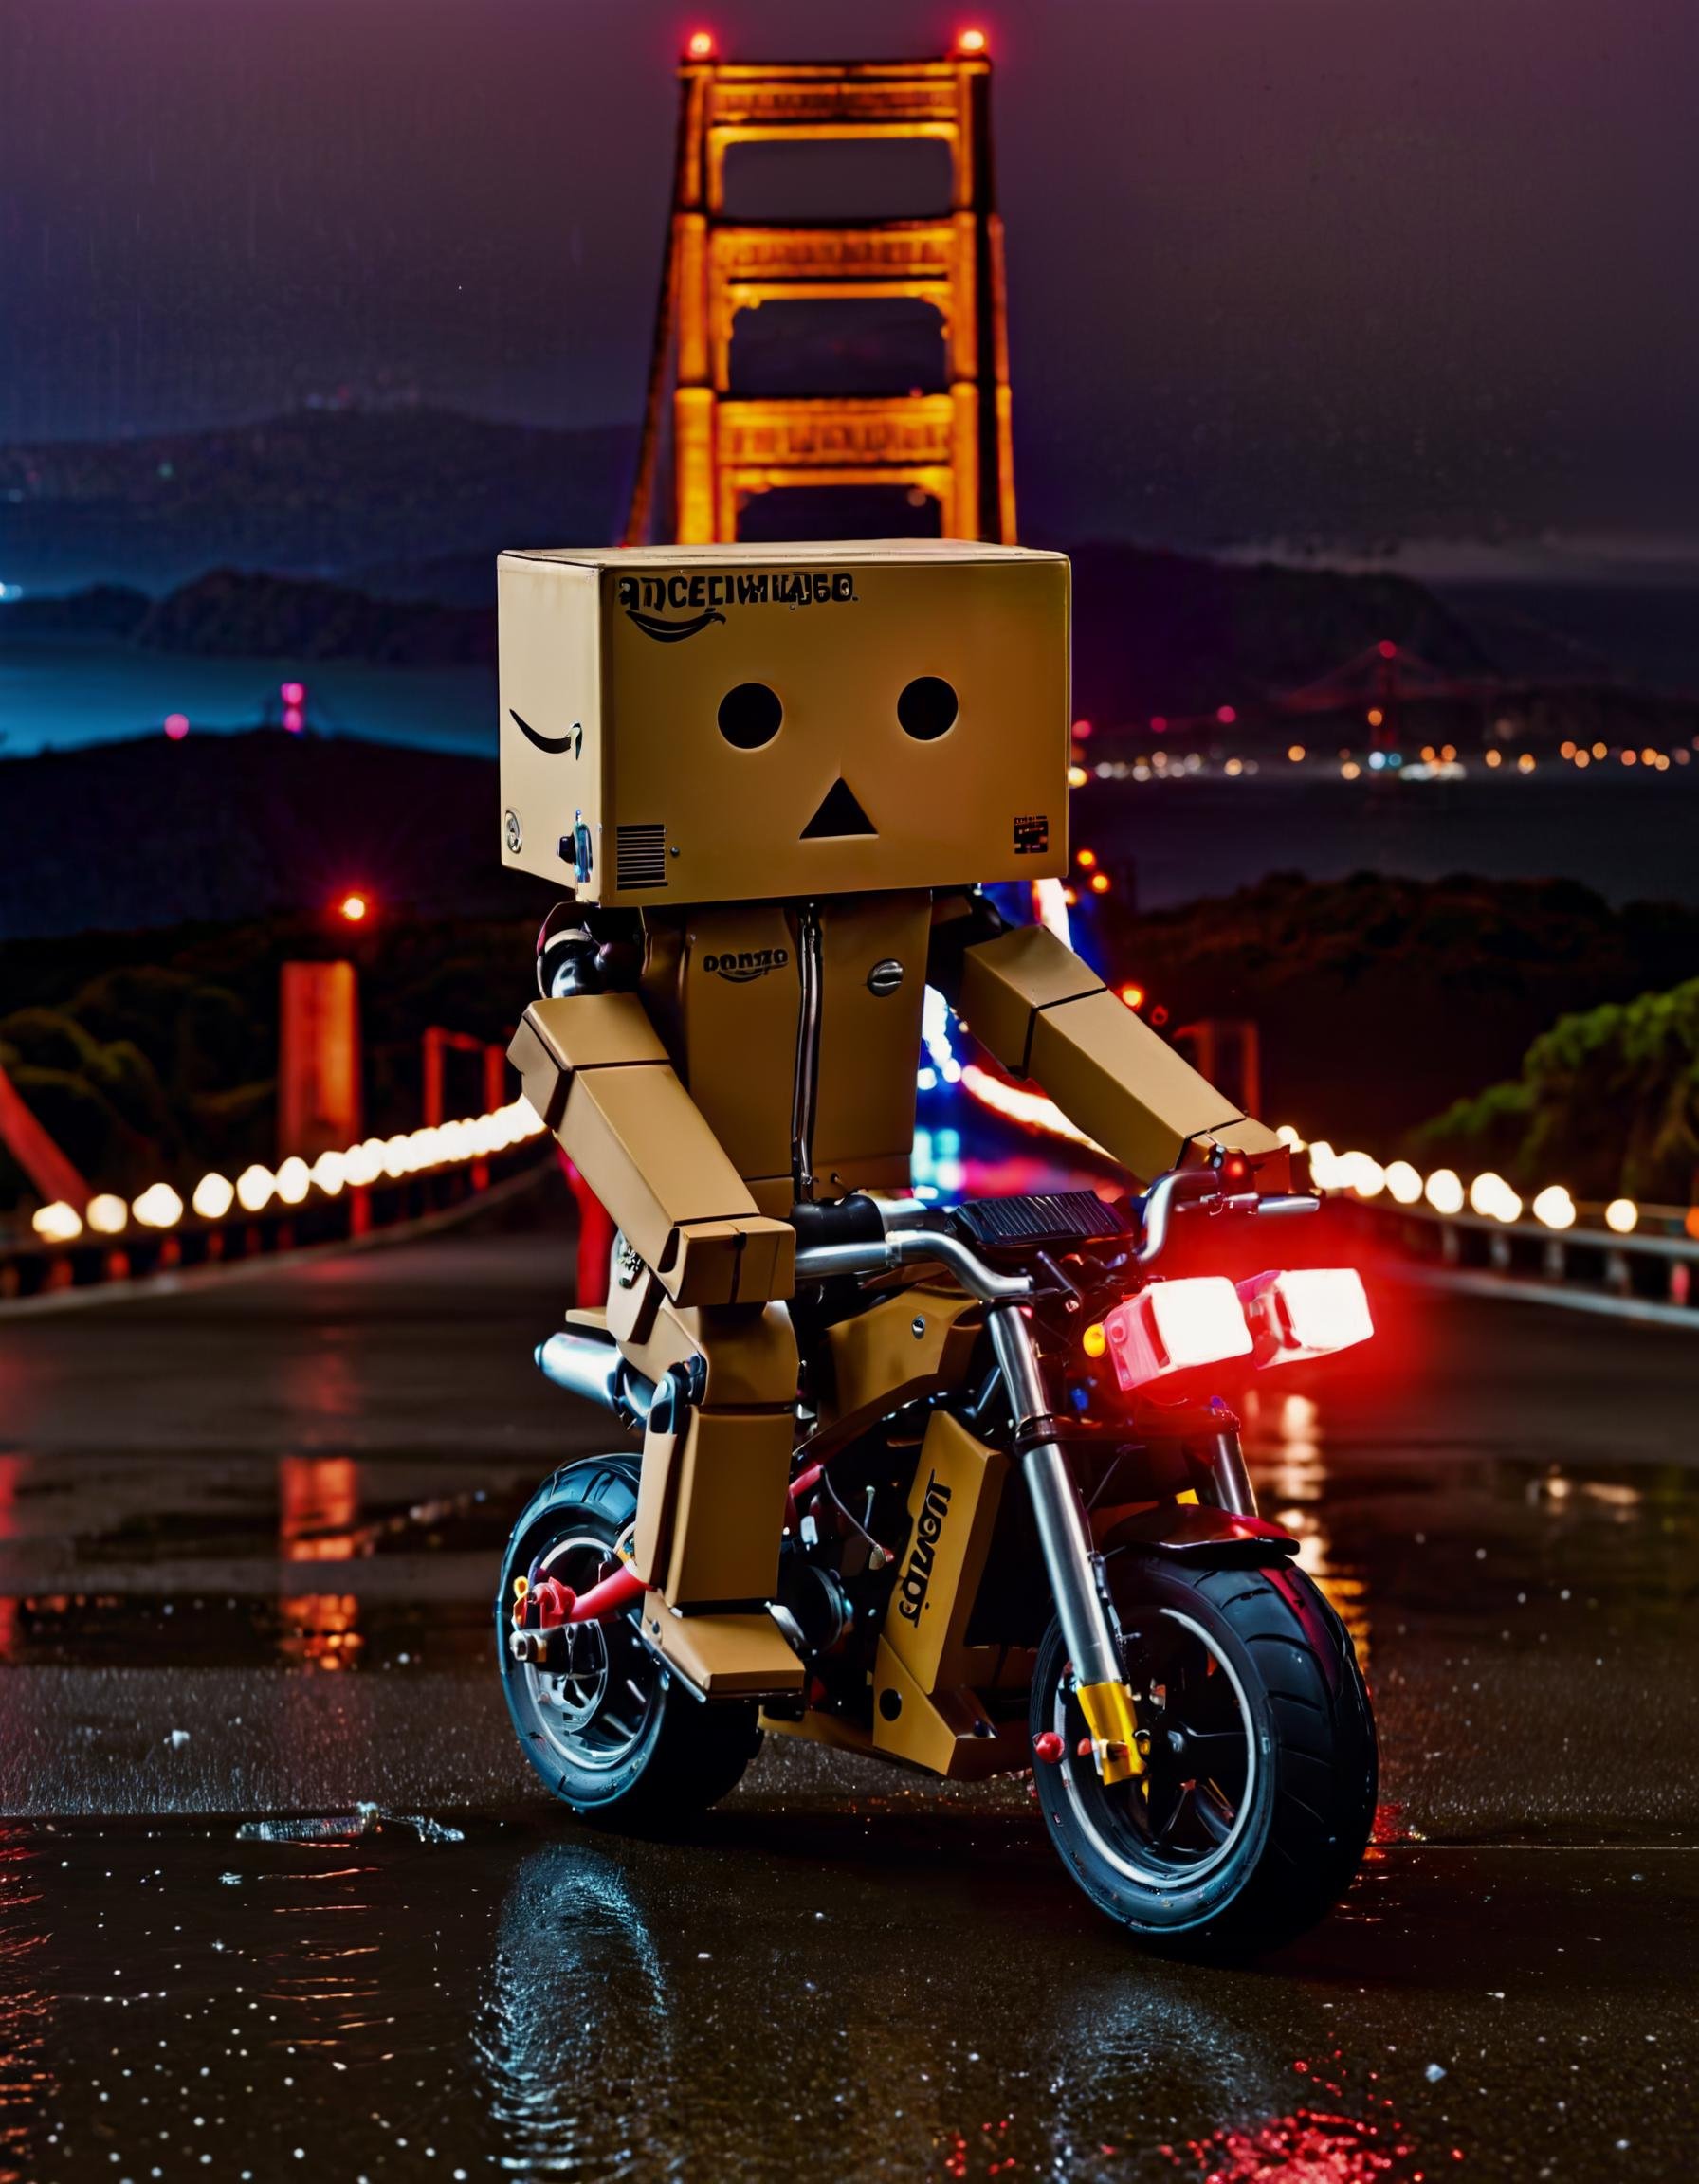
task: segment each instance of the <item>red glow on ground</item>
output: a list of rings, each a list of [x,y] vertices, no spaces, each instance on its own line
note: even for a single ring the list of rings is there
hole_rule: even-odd
[[[1204,2139],[1158,2148],[1176,2167],[1212,2184],[1420,2184],[1426,2170],[1408,2134],[1389,2111],[1380,2121],[1345,2113],[1302,2108],[1247,2128],[1224,2126]],[[1293,2069],[1337,2096],[1343,2088],[1333,2081],[1338,2060],[1313,2066],[1299,2060]],[[1383,2095],[1368,2094],[1369,2104],[1388,2112],[1393,2103]]]
[[[182,740],[188,736],[190,729],[190,721],[186,715],[179,713],[173,713],[166,717],[163,724],[166,737],[174,741]]]

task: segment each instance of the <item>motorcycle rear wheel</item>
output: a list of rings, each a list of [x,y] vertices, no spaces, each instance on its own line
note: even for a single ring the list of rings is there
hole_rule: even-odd
[[[634,1458],[613,1456],[575,1463],[546,1480],[521,1513],[507,1544],[495,1608],[496,1636],[504,1698],[524,1756],[550,1793],[591,1822],[652,1833],[693,1817],[729,1793],[760,1745],[756,1707],[748,1702],[701,1702],[663,1666],[638,1638],[634,1613],[571,1627],[564,1660],[544,1669],[514,1660],[508,1646],[515,1578],[537,1571],[581,1593],[594,1583],[636,1513],[638,1468]]]
[[[1318,1921],[1349,1884],[1368,1840],[1377,1798],[1377,1752],[1372,1712],[1348,1632],[1315,1586],[1293,1567],[1202,1568],[1123,1551],[1106,1557],[1105,1574],[1121,1622],[1128,1681],[1134,1691],[1145,1773],[1130,1781],[1105,1786],[1090,1755],[1058,1625],[1052,1624],[1040,1651],[1032,1702],[1032,1731],[1061,1734],[1063,1756],[1034,1769],[1045,1824],[1064,1862],[1090,1900],[1148,1945],[1181,1954],[1244,1956],[1279,1945]]]

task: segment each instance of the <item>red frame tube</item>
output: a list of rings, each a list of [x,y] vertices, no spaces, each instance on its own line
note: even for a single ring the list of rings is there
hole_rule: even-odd
[[[624,1611],[640,1599],[648,1590],[647,1582],[627,1564],[575,1599],[566,1618],[570,1623],[601,1620]]]

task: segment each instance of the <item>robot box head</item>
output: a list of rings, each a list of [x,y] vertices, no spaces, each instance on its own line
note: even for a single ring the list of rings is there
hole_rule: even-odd
[[[1055,876],[1065,871],[1069,747],[1068,561],[1059,555],[947,540],[503,554],[499,564],[502,859],[508,865],[572,884],[580,901],[633,905],[798,897]]]

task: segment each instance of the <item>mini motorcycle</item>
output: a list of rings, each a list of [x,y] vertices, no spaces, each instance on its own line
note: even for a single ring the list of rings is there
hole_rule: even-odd
[[[649,1826],[707,1806],[736,1784],[766,1732],[800,1737],[958,1780],[1031,1770],[1044,1823],[1068,1870],[1095,1904],[1149,1945],[1210,1954],[1246,1954],[1282,1942],[1324,1916],[1358,1869],[1376,1809],[1377,1750],[1370,1703],[1346,1629],[1293,1559],[1297,1541],[1257,1514],[1233,1411],[1209,1387],[1222,1365],[1270,1367],[1348,1347],[1373,1333],[1360,1276],[1343,1268],[1274,1271],[1245,1279],[1162,1270],[1183,1231],[1254,1238],[1271,1217],[1314,1210],[1313,1197],[1261,1194],[1233,1160],[1165,1174],[1142,1196],[1111,1204],[1086,1191],[980,1200],[946,1210],[860,1196],[795,1208],[797,1289],[791,1307],[802,1357],[792,1480],[771,1615],[806,1667],[795,1698],[706,1702],[651,1643],[642,1577],[626,1561],[639,1494],[635,1450],[573,1463],[545,1483],[519,1519],[504,1561],[496,1614],[504,1693],[523,1750],[548,1790],[591,1820]],[[692,1393],[682,1368],[655,1387],[635,1373],[592,1315],[579,1314],[537,1353],[551,1379],[603,1403],[631,1430],[679,1415]]]

